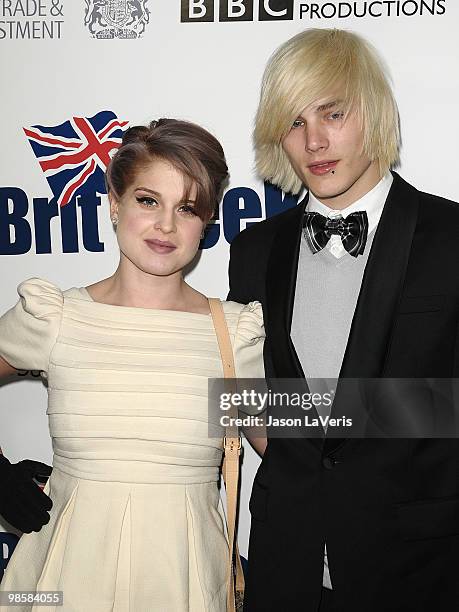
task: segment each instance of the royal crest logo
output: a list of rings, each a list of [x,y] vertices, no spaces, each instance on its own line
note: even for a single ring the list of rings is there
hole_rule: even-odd
[[[115,38],[124,39],[128,39],[139,38],[144,33],[146,26],[150,20],[150,11],[147,7],[148,0],[85,0],[86,7],[85,24],[94,38],[103,39],[111,39]]]

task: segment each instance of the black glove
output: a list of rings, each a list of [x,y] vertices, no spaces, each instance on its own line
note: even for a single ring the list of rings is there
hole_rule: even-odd
[[[50,519],[48,512],[52,507],[52,501],[33,480],[34,475],[39,474],[49,476],[52,470],[50,466],[40,462],[31,460],[24,460],[12,465],[4,456],[0,454],[0,514],[13,526],[23,532],[39,531]]]

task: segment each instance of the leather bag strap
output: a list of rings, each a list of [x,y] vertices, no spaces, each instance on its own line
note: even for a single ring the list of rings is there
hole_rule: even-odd
[[[227,612],[236,612],[236,597],[238,605],[242,603],[244,588],[244,577],[236,537],[236,525],[238,498],[238,488],[241,446],[241,439],[237,426],[226,427],[226,434],[224,438],[224,455],[222,471],[226,489],[227,507],[227,519],[229,546],[229,584],[227,598]],[[220,352],[223,368],[224,378],[236,379],[233,351],[221,301],[216,298],[208,298],[211,313]],[[231,406],[229,413],[232,424],[238,416],[236,406]]]

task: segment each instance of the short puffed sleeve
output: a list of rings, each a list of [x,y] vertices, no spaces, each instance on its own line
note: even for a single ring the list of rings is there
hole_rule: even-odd
[[[255,301],[243,306],[240,312],[236,329],[234,344],[234,356],[236,376],[240,378],[265,378],[264,370],[263,351],[265,335],[262,306],[258,301]]]
[[[51,351],[56,341],[60,326],[63,304],[63,296],[61,290],[46,280],[33,278],[21,283],[17,289],[20,299],[15,306],[5,313],[0,319],[0,355],[12,366],[18,369],[29,370],[36,370],[47,372]]]

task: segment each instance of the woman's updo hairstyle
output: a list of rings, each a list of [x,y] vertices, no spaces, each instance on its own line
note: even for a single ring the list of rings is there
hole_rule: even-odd
[[[184,201],[189,199],[192,186],[196,185],[197,193],[194,207],[197,214],[206,223],[212,216],[218,204],[223,181],[229,175],[222,147],[216,138],[206,130],[192,122],[163,118],[151,122],[149,126],[132,126],[124,133],[121,145],[110,162],[106,174],[107,193],[111,193],[118,199],[122,197],[135,178],[136,173],[144,168],[156,159],[168,162],[183,175],[185,186]]]

